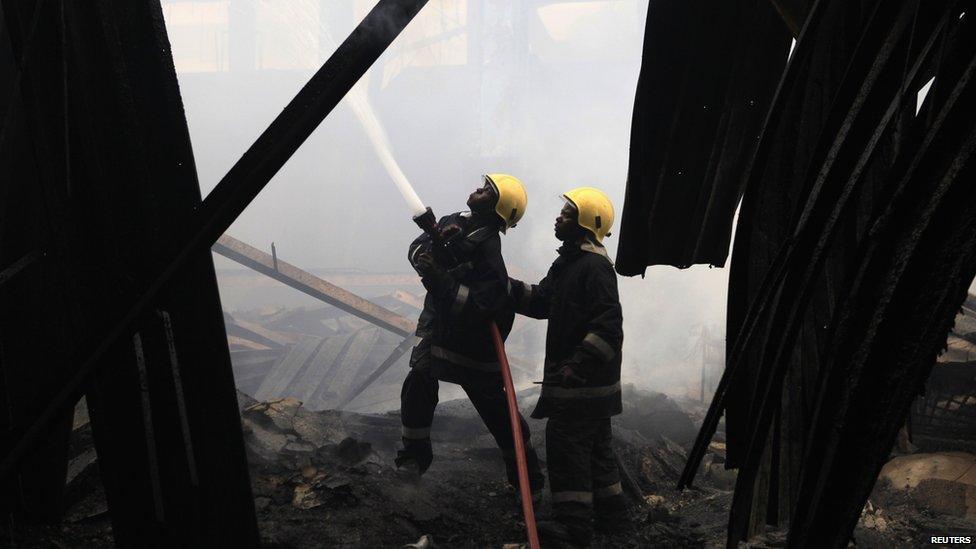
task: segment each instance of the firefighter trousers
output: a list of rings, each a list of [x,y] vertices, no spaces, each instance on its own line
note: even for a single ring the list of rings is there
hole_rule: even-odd
[[[433,458],[430,436],[430,431],[435,409],[438,402],[439,381],[431,374],[430,368],[413,367],[404,381],[401,392],[401,413],[403,450],[398,452],[397,465],[410,458],[416,461],[422,474],[428,468]],[[517,487],[518,480],[514,450],[514,444],[503,385],[500,372],[493,375],[479,372],[462,373],[452,376],[452,380],[462,387],[501,451],[506,467],[508,481],[513,487]],[[545,481],[540,469],[536,453],[529,443],[530,433],[528,425],[520,414],[522,434],[525,445],[530,485],[533,491],[541,490]]]
[[[557,417],[549,419],[546,429],[546,452],[549,481],[554,509],[557,520],[579,527],[584,525],[587,529],[595,510],[597,520],[613,523],[626,512],[626,502],[623,497],[619,474],[613,452],[611,423],[609,418],[595,419],[561,419]]]

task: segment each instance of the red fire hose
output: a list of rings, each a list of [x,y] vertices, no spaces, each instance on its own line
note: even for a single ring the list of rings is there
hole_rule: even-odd
[[[491,321],[490,330],[500,366],[505,390],[511,428],[514,441],[519,486],[522,508],[524,516],[530,549],[539,549],[540,545],[538,536],[528,475],[527,464],[518,408],[510,369],[501,335],[496,324]]]

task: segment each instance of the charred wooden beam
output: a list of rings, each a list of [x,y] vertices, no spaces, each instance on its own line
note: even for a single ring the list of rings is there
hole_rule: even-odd
[[[219,254],[313,297],[401,336],[411,336],[416,328],[416,323],[396,313],[349,292],[278,258],[276,265],[272,256],[226,234],[221,236],[211,249]]]
[[[417,287],[422,285],[418,274],[374,273],[351,273],[346,271],[323,269],[308,269],[309,272],[321,278],[329,280],[334,285],[345,288],[366,287]],[[259,279],[263,281],[264,277],[250,270],[240,270],[218,269],[217,274],[222,283],[243,285],[249,283],[245,279]]]

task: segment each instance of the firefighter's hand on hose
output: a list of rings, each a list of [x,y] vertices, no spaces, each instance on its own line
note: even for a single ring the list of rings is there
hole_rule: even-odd
[[[556,380],[562,388],[572,388],[579,387],[585,384],[587,380],[584,378],[579,376],[573,368],[578,366],[577,364],[569,363],[565,363],[556,374]]]
[[[419,273],[424,277],[431,276],[437,276],[440,274],[446,273],[445,269],[438,263],[431,253],[425,251],[418,256],[416,260],[415,266]]]
[[[461,233],[461,227],[456,224],[450,224],[440,229],[440,234],[441,238],[445,241],[449,241],[456,236]]]
[[[425,252],[418,256],[416,263],[416,269],[421,275],[424,286],[430,291],[439,291],[449,287],[452,280],[450,275],[431,253]]]

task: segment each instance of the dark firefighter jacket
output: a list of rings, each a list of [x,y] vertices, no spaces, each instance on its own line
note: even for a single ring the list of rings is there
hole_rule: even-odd
[[[508,300],[508,276],[502,256],[499,232],[490,219],[464,212],[443,216],[438,223],[441,228],[456,223],[461,229],[461,233],[450,240],[449,248],[457,262],[456,266],[448,266],[447,276],[421,276],[427,292],[416,334],[425,341],[416,347],[411,358],[411,367],[424,367],[429,364],[435,378],[454,382],[465,377],[456,369],[498,375],[500,368],[489,330],[489,321],[495,320],[504,340],[511,329],[514,315]],[[417,269],[417,258],[422,252],[430,250],[431,238],[424,233],[410,244],[408,259]]]
[[[623,337],[621,308],[618,295],[616,275],[603,247],[587,242],[582,245],[564,244],[546,276],[539,284],[531,286],[516,280],[511,280],[511,294],[518,312],[534,318],[548,319],[544,376],[541,397],[531,417],[557,417],[567,419],[588,419],[605,418],[622,413],[620,385],[621,351]],[[568,363],[575,373],[586,380],[580,387],[560,387],[557,372]]]

